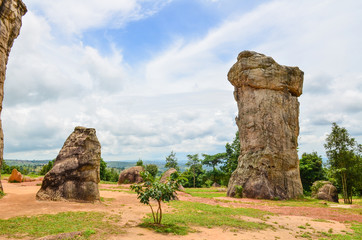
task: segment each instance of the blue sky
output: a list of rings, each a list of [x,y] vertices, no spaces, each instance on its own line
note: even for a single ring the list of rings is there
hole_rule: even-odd
[[[5,138],[4,159],[54,159],[66,139],[76,126],[95,127],[102,146],[102,155],[105,160],[163,160],[173,149],[179,159],[185,159],[186,154],[203,153],[211,154],[223,151],[226,142],[231,142],[237,129],[234,120],[237,113],[236,103],[233,98],[233,88],[227,80],[227,72],[236,60],[238,53],[244,50],[252,50],[271,56],[280,64],[299,67],[305,74],[303,94],[300,98],[300,126],[299,153],[316,151],[324,156],[323,144],[333,121],[345,127],[358,142],[362,143],[362,54],[361,1],[313,0],[298,1],[278,0],[265,1],[215,0],[62,0],[58,1],[36,0],[24,0],[29,12],[24,17],[20,36],[16,39],[10,55],[6,77],[4,107],[2,116]]]

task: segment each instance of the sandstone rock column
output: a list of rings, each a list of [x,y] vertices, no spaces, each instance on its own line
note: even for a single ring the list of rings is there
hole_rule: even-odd
[[[243,186],[243,196],[252,198],[275,199],[273,198],[286,199],[298,197],[303,193],[299,169],[299,161],[297,152],[299,129],[299,103],[297,97],[302,94],[303,77],[304,73],[297,67],[290,67],[279,65],[270,57],[251,51],[243,51],[238,55],[237,62],[233,65],[228,74],[228,79],[235,88],[234,95],[239,111],[236,121],[239,129],[239,135],[241,147],[241,153],[238,160],[238,166],[229,180],[228,196],[235,196],[235,185]]]
[[[0,63],[0,114],[1,114],[3,98],[4,94],[4,83],[5,79],[6,65],[8,61],[9,53],[15,39],[19,34],[22,23],[21,18],[27,11],[25,4],[20,0],[0,0]],[[2,163],[3,157],[3,132],[0,118],[0,168]],[[2,185],[0,180],[0,191],[3,191]],[[1,180],[1,172],[0,174],[0,178]]]
[[[99,201],[100,199],[98,184],[100,180],[100,170],[101,146],[96,136],[96,131],[92,128],[76,127],[74,131],[65,142],[56,159],[52,168],[45,176],[41,188],[35,197],[39,200],[46,200],[59,201],[63,200],[81,202],[90,202]]]

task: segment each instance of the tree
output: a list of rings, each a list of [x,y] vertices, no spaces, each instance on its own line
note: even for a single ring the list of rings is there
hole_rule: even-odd
[[[40,175],[44,175],[52,169],[54,164],[55,159],[52,160],[47,163],[49,164],[45,164],[42,168],[39,173]]]
[[[240,147],[239,131],[237,131],[234,138],[233,142],[231,144],[227,143],[226,143],[225,147],[226,151],[226,158],[225,156],[226,161],[224,163],[220,168],[225,174],[225,181],[227,184],[232,174],[235,170],[237,167],[238,163],[238,159],[240,155],[240,151],[241,145]]]
[[[326,142],[324,145],[328,159],[328,163],[331,172],[342,186],[342,192],[344,200],[344,203],[352,204],[352,192],[353,188],[359,188],[361,184],[362,177],[362,173],[360,172],[362,168],[362,156],[361,158],[362,150],[361,152],[362,146],[356,142],[354,138],[351,137],[346,129],[342,127],[339,127],[336,123],[332,123],[332,131],[328,136],[327,134]]]
[[[325,174],[322,163],[322,159],[321,156],[318,156],[317,152],[314,152],[309,154],[307,153],[303,153],[300,162],[299,167],[300,165],[300,175],[304,191],[309,193],[311,191],[311,187],[314,182],[318,180],[324,180],[326,179]]]
[[[180,183],[179,182],[177,173],[172,173],[170,180],[166,183],[162,183],[155,181],[149,172],[145,171],[140,173],[144,181],[144,184],[135,184],[131,185],[131,189],[135,191],[141,203],[146,204],[150,206],[153,218],[155,224],[161,224],[162,218],[162,213],[161,202],[168,202],[175,198],[176,191],[179,187]],[[150,199],[157,201],[157,209],[155,212],[150,202]]]
[[[140,159],[136,162],[136,166],[140,166],[144,167],[143,161]]]
[[[221,163],[226,159],[226,153],[218,153],[214,155],[203,154],[204,159],[202,162],[202,164],[212,167],[213,169],[212,173],[213,177],[213,181],[215,184],[216,180],[216,177],[218,173],[216,166]]]
[[[107,175],[107,164],[103,159],[102,157],[100,160],[100,180],[106,181]]]
[[[158,172],[158,168],[156,164],[149,164],[145,166],[145,171],[149,172],[153,177],[157,177],[156,176]]]
[[[12,169],[10,170],[9,164],[8,166],[4,160],[3,160],[1,168],[1,174],[7,174],[11,173]]]
[[[175,154],[172,150],[170,154],[170,155],[166,157],[166,161],[165,168],[169,168],[167,169],[173,168],[177,170],[178,171],[180,170],[177,162],[176,153]]]
[[[201,160],[199,159],[198,154],[193,154],[195,155],[188,154],[190,155],[187,155],[188,160],[186,164],[186,166],[188,166],[191,168],[189,169],[192,174],[193,180],[193,186],[196,187],[196,184],[197,170],[201,168],[202,170]]]

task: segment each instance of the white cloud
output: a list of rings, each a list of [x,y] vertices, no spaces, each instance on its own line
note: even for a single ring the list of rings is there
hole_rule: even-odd
[[[64,33],[78,34],[87,29],[104,27],[109,28],[117,28],[123,26],[129,22],[139,20],[150,16],[158,12],[163,7],[171,2],[171,0],[101,0],[103,1],[95,0],[62,0],[58,1],[38,0],[29,1],[29,5],[38,9],[44,13],[44,14],[51,23],[55,24],[57,28],[62,29]]]
[[[351,133],[360,134],[356,136],[360,143],[362,139],[361,131],[356,131],[359,127],[362,114],[360,105],[361,99],[361,69],[359,65],[362,60],[362,55],[357,53],[362,52],[362,45],[358,43],[362,37],[362,30],[359,25],[362,19],[359,10],[362,6],[361,1],[320,1],[316,3],[312,1],[295,2],[289,1],[271,1],[246,14],[228,19],[218,27],[213,29],[203,38],[196,41],[188,42],[184,39],[180,39],[166,51],[151,61],[147,66],[146,77],[154,94],[160,91],[179,92],[213,88],[228,90],[229,83],[225,80],[227,71],[233,64],[238,53],[245,49],[255,50],[271,56],[279,63],[292,66],[298,66],[305,72],[304,93],[300,99],[301,103],[301,151],[308,151],[316,150],[324,155],[323,144],[315,145],[316,141],[312,142],[304,140],[310,138],[309,134],[304,136],[304,129],[308,129],[319,142],[330,129],[331,122],[335,121],[351,129]]]
[[[5,104],[2,116],[5,135],[5,158],[54,158],[67,137],[77,125],[96,128],[98,137],[102,145],[102,154],[106,160],[129,159],[158,159],[165,156],[173,149],[180,158],[189,153],[214,153],[223,150],[224,143],[232,141],[236,128],[234,120],[237,109],[232,93],[233,88],[226,78],[227,72],[235,61],[238,53],[245,49],[255,50],[271,56],[281,64],[299,66],[305,73],[304,93],[300,99],[301,104],[300,121],[301,128],[300,153],[315,151],[324,155],[323,142],[330,129],[330,122],[336,121],[358,137],[360,144],[362,135],[360,130],[362,111],[360,106],[362,87],[362,71],[360,67],[362,47],[359,42],[362,37],[362,31],[359,26],[361,3],[357,1],[321,1],[317,2],[270,1],[245,14],[239,15],[234,12],[217,26],[211,26],[207,35],[199,39],[177,39],[147,62],[140,56],[140,62],[131,66],[123,59],[122,50],[112,46],[109,55],[100,54],[100,50],[74,38],[65,42],[57,37],[59,27],[67,34],[80,34],[90,28],[119,27],[129,22],[152,15],[170,1],[68,1],[47,1],[33,0],[29,5],[29,11],[23,19],[23,27],[11,53],[5,85]]]
[[[116,49],[108,56],[101,56],[98,50],[84,45],[80,42],[75,44],[64,45],[51,35],[51,29],[44,19],[29,11],[23,19],[24,24],[22,28],[21,37],[15,42],[8,65],[7,80],[5,85],[6,97],[5,105],[24,104],[36,104],[40,102],[68,98],[77,98],[93,92],[101,91],[108,92],[120,91],[126,82],[126,73],[127,65],[123,61],[121,53]]]

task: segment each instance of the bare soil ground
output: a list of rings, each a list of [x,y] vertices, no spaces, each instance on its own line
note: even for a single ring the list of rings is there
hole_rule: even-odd
[[[206,239],[210,240],[215,239],[293,239],[297,238],[304,239],[300,236],[306,233],[311,234],[311,239],[318,238],[312,234],[333,230],[333,234],[344,234],[351,231],[348,224],[344,221],[353,221],[362,222],[362,215],[340,212],[337,208],[315,207],[301,207],[279,206],[267,204],[263,200],[247,199],[220,198],[210,199],[193,197],[185,193],[179,192],[179,198],[183,201],[190,201],[222,206],[250,208],[258,209],[276,213],[265,220],[256,219],[245,217],[245,220],[255,222],[259,221],[274,226],[266,230],[256,231],[237,230],[226,228],[213,228],[193,227],[196,231],[185,236],[168,235],[156,233],[150,230],[143,228],[137,226],[150,211],[149,207],[139,203],[135,194],[119,191],[114,191],[117,185],[100,184],[100,192],[105,201],[101,203],[84,203],[64,202],[36,201],[35,196],[40,187],[36,185],[41,181],[22,183],[7,183],[7,181],[2,181],[6,196],[0,200],[0,219],[6,219],[18,216],[32,216],[42,214],[55,214],[60,212],[73,211],[95,211],[121,215],[121,221],[117,223],[124,233],[117,235],[107,235],[106,239],[128,239],[132,240],[153,239],[165,240],[174,239]],[[165,206],[166,212],[173,210]],[[306,225],[305,229],[299,228]],[[126,192],[128,186],[124,186]],[[1,235],[0,239],[5,239]]]

